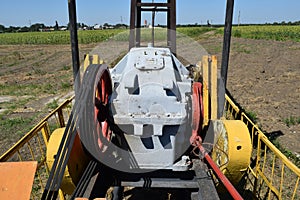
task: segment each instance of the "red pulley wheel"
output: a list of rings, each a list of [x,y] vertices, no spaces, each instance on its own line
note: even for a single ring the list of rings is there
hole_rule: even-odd
[[[111,138],[111,132],[109,128],[108,117],[109,108],[108,110],[109,97],[112,93],[112,83],[109,71],[107,65],[103,65],[91,64],[86,70],[84,75],[79,93],[78,92],[79,97],[76,98],[77,104],[80,104],[78,114],[79,112],[78,119],[79,117],[78,123],[80,139],[85,147],[94,157],[98,158],[106,149],[106,147]]]

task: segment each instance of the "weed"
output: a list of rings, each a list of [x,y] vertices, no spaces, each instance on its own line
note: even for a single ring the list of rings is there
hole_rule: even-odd
[[[69,89],[72,85],[71,86],[70,82],[66,81],[68,82],[63,82],[61,83],[61,87],[64,89]]]
[[[205,27],[182,27],[177,29],[179,33],[184,34],[184,35],[192,38],[196,38],[203,34],[211,31],[215,31],[216,30],[215,28]]]
[[[238,37],[238,38],[242,37],[242,34],[240,30],[235,30],[234,29],[233,34],[234,37]]]
[[[18,107],[14,104],[12,106],[11,104],[8,108],[12,110],[14,110]]]
[[[55,130],[59,128],[60,127],[56,124],[54,124],[50,123],[49,125],[49,129],[51,133]]]
[[[255,123],[257,122],[257,114],[255,112],[251,111],[245,111],[246,115]]]
[[[16,62],[15,62],[8,64],[8,67],[11,67],[16,65]]]
[[[62,70],[66,71],[70,70],[70,66],[65,65],[65,67],[64,65]]]
[[[276,139],[272,140],[270,140],[277,149],[278,149],[289,159],[298,167],[300,167],[300,158],[291,151],[281,146],[279,141]]]
[[[56,94],[57,92],[57,91],[54,86],[49,83],[48,83],[44,85],[43,85],[42,89],[43,87],[43,92],[49,94]]]
[[[47,72],[38,68],[34,68],[35,67],[32,67],[35,73],[35,74],[39,75],[43,75],[47,74]],[[36,65],[38,67],[39,65],[37,62]]]
[[[31,125],[32,127],[31,122],[33,121],[33,117],[24,118],[22,117],[10,118],[6,118],[3,116],[0,121],[0,131],[14,135],[14,133],[17,134],[22,134],[27,131],[30,130]],[[5,138],[6,136],[6,134],[2,135],[2,133],[0,138]],[[22,130],[19,129],[22,128]],[[15,128],[18,127],[20,128]]]
[[[13,54],[16,59],[20,60],[24,59],[24,57],[20,52],[14,51]]]
[[[4,128],[9,128],[15,126],[16,126],[20,123],[23,123],[24,122],[24,118],[20,117],[18,117],[16,118],[8,119],[4,121],[0,122],[1,126],[6,127]]]
[[[47,104],[47,107],[52,110],[53,110],[59,106],[58,104],[58,100],[56,99],[53,100],[53,101]]]
[[[29,95],[33,95],[33,94],[39,87],[39,85],[35,84],[10,84],[0,84],[0,95],[20,96]]]
[[[296,118],[298,117],[291,116],[288,118],[283,119],[283,121],[286,125],[287,126],[289,127],[295,125],[300,124],[300,117]]]
[[[242,53],[250,54],[252,52],[248,49],[250,48],[246,46],[238,43],[237,43],[233,46],[236,48],[234,48],[237,52]]]
[[[0,103],[1,110],[2,109],[4,109],[1,114],[5,114],[6,115],[10,113],[11,113],[18,108],[24,108],[27,103],[31,100],[31,97],[22,97],[24,98],[19,98],[9,102],[4,102]]]

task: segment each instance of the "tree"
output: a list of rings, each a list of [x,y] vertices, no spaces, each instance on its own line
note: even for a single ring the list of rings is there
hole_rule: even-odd
[[[45,25],[40,23],[36,23],[32,25],[31,25],[29,29],[31,31],[39,31],[40,29],[44,29],[45,27]]]
[[[55,21],[55,27],[54,28],[56,31],[59,30],[59,26],[57,21]]]
[[[207,26],[210,27],[211,25],[208,19],[207,21]]]
[[[17,30],[18,30],[22,27],[18,27],[10,26],[6,29],[6,32],[17,32]]]
[[[26,26],[23,27],[21,27],[21,28],[16,31],[18,32],[27,32],[31,29]]]
[[[107,29],[107,28],[111,27],[111,25],[107,23],[104,23],[103,25],[103,29]]]
[[[118,29],[121,28],[127,29],[128,25],[124,24],[116,24],[115,27],[116,28]]]
[[[283,21],[282,20],[281,25],[285,25],[286,23],[287,22]]]
[[[5,30],[5,26],[4,25],[0,25],[0,33],[3,33]]]

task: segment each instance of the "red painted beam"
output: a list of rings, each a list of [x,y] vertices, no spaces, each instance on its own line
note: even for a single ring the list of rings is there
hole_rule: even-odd
[[[201,152],[208,163],[213,170],[216,175],[223,184],[227,190],[235,200],[244,200],[235,188],[227,178],[222,172],[209,155],[201,144],[197,146]]]

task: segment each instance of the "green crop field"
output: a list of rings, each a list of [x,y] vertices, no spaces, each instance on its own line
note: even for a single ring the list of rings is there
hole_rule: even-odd
[[[70,42],[70,35],[69,31],[56,31],[52,32],[35,32],[13,33],[6,33],[0,34],[0,45],[7,45],[30,44],[69,44]],[[118,29],[112,29],[110,30],[96,30],[82,31],[78,31],[78,39],[79,43],[84,44],[100,42],[104,41],[117,34],[123,31],[124,30]]]
[[[9,45],[30,44],[34,45],[45,44],[70,44],[70,33],[67,31],[55,31],[53,32],[36,32],[14,33],[6,33],[0,34],[0,45]],[[128,41],[129,37],[129,30],[119,29],[111,29],[109,30],[98,30],[78,31],[78,40],[80,44],[84,44],[95,43],[101,42],[111,38],[111,37],[115,36],[114,40],[121,41]],[[178,28],[178,32],[179,32],[190,37],[195,37],[199,35],[208,31],[212,30],[211,28],[197,27],[191,27],[189,28]],[[166,40],[167,33],[166,29],[160,28],[155,29],[155,40]],[[141,29],[141,40],[151,41],[151,29]]]
[[[238,37],[256,39],[264,39],[280,41],[293,41],[300,42],[300,26],[273,26],[262,25],[260,26],[245,26],[233,27],[233,31],[232,33],[233,37]],[[8,45],[31,44],[70,44],[70,35],[68,31],[56,31],[54,32],[36,32],[14,33],[4,33],[0,34],[0,45]],[[129,30],[117,29],[111,29],[109,30],[100,30],[78,31],[78,39],[80,44],[98,43],[107,40],[112,37],[116,35],[116,40],[123,41],[128,41],[129,35]],[[223,34],[223,28],[195,27],[181,27],[176,30],[183,35],[185,35],[195,39],[201,38],[201,35],[209,31],[213,31],[217,34]],[[166,29],[160,28],[155,30],[155,40],[166,40]],[[141,34],[142,34],[141,38],[150,41],[151,37],[151,29],[142,29]]]
[[[293,41],[300,42],[300,26],[270,26],[265,25],[263,26],[245,26],[233,27],[233,32],[232,32],[234,37],[238,37],[256,39],[264,39],[280,41]]]

